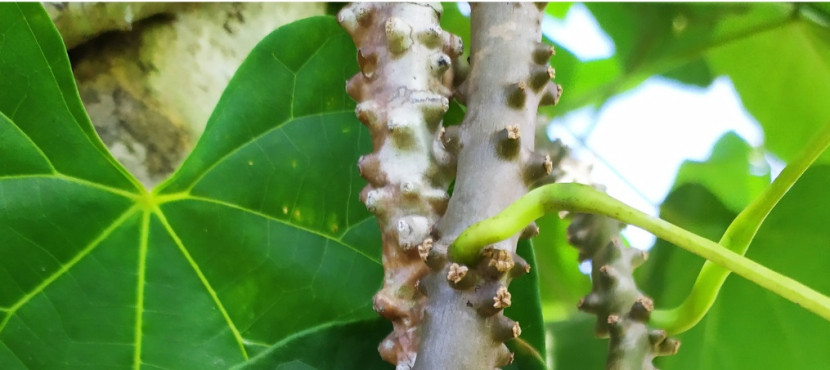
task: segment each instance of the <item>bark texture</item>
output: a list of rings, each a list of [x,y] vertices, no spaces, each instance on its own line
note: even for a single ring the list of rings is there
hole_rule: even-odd
[[[488,369],[509,364],[514,357],[503,343],[522,333],[519,324],[505,317],[501,311],[512,303],[507,287],[512,279],[527,272],[530,266],[514,253],[520,234],[486,248],[477,266],[463,266],[447,259],[447,247],[463,230],[474,223],[494,215],[550,176],[553,164],[549,156],[534,151],[534,136],[538,105],[555,104],[562,89],[551,82],[553,72],[548,63],[553,52],[552,48],[540,42],[542,10],[532,3],[473,3],[471,16],[472,43],[469,75],[456,94],[467,102],[467,114],[460,127],[455,144],[459,149],[457,177],[453,195],[445,215],[437,224],[432,236],[437,240],[426,259],[431,271],[421,282],[420,287],[428,297],[416,369]],[[528,235],[532,235],[534,228],[531,224]]]
[[[652,300],[639,291],[633,277],[633,270],[645,261],[647,257],[646,252],[622,246],[618,233],[624,225],[617,221],[608,217],[588,214],[575,214],[568,230],[569,242],[580,250],[579,260],[592,259],[592,292],[579,301],[578,309],[597,315],[597,321],[595,330],[597,337],[610,338],[607,360],[607,368],[614,370],[626,370],[655,369],[652,362],[655,357],[675,354],[681,343],[673,338],[667,338],[666,331],[649,328],[648,322],[654,307]]]
[[[199,3],[177,4],[95,3],[44,3],[67,45],[79,44],[69,52],[81,97],[96,129],[116,159],[127,167],[149,189],[170,175],[194,144],[219,98],[237,68],[255,45],[276,28],[295,20],[325,13],[325,5],[318,3]]]
[[[128,31],[132,30],[133,23],[157,14],[170,13],[188,7],[188,3],[170,3],[156,2],[152,3],[104,2],[91,3],[85,2],[48,2],[43,4],[60,33],[68,50],[105,32],[112,31]]]
[[[378,346],[382,359],[397,365],[397,369],[410,369],[415,363],[425,297],[416,287],[428,270],[420,255],[426,255],[432,246],[431,232],[435,223],[446,210],[448,198],[447,189],[455,173],[455,155],[445,148],[441,121],[449,106],[453,78],[452,65],[462,51],[461,39],[443,31],[438,22],[441,11],[440,5],[397,3],[364,3],[348,5],[338,15],[338,21],[352,37],[358,49],[358,61],[361,71],[347,82],[347,93],[358,102],[355,115],[368,127],[373,143],[373,152],[360,158],[360,173],[369,182],[361,193],[361,200],[377,217],[382,234],[383,248],[384,286],[374,297],[374,309],[382,316],[392,321],[394,329]]]

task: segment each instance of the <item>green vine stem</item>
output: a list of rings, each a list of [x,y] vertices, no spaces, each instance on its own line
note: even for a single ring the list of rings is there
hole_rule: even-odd
[[[601,214],[642,228],[665,240],[730,270],[747,279],[809,310],[830,321],[830,298],[790,278],[772,270],[718,244],[661,219],[643,213],[589,186],[575,183],[558,183],[544,186],[530,192],[495,216],[473,225],[464,231],[449,247],[449,255],[452,260],[469,265],[474,264],[479,258],[484,247],[514,235],[532,221],[550,212],[566,211]]]
[[[806,170],[830,144],[830,121],[825,126],[802,151],[796,158],[789,163],[774,181],[733,220],[719,242],[721,246],[741,255],[745,254],[752,240],[769,213]],[[708,261],[703,266],[690,293],[682,304],[672,309],[656,310],[652,313],[651,323],[664,329],[672,335],[682,333],[696,325],[705,315],[714,303],[721,287],[730,273],[728,269]]]

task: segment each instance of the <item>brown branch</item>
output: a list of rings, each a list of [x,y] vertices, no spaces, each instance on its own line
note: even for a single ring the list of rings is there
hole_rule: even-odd
[[[359,160],[360,173],[369,183],[361,193],[361,199],[369,210],[377,216],[382,235],[385,277],[383,288],[374,296],[374,309],[382,316],[392,321],[394,330],[378,347],[383,359],[405,370],[414,365],[419,338],[418,331],[426,299],[417,288],[418,280],[426,274],[427,268],[420,256],[427,253],[431,246],[430,233],[435,223],[446,209],[448,198],[446,191],[455,172],[455,156],[442,142],[441,120],[448,107],[453,77],[451,65],[462,52],[461,39],[441,30],[438,21],[441,9],[424,4],[396,3],[357,3],[345,7],[338,15],[338,21],[352,37],[358,49],[357,57],[361,71],[347,82],[347,91],[358,103],[355,114],[369,129],[375,150]]]

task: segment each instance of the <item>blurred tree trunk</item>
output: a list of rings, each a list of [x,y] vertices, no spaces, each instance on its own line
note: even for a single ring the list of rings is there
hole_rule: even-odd
[[[326,13],[325,3],[49,3],[44,5],[61,33],[67,45],[81,97],[99,134],[115,157],[129,169],[149,189],[171,174],[194,145],[227,83],[253,47],[265,36],[282,25],[304,18]]]

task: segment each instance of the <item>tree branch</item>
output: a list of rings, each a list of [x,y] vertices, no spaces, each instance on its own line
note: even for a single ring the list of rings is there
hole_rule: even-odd
[[[433,244],[429,234],[438,218],[444,213],[448,200],[447,189],[455,171],[454,155],[445,149],[440,139],[442,117],[448,108],[452,76],[451,61],[462,53],[462,46],[459,38],[441,30],[438,23],[441,9],[425,4],[397,3],[356,3],[345,7],[338,15],[338,21],[353,38],[358,50],[358,60],[361,71],[347,82],[347,92],[357,102],[356,115],[369,129],[374,149],[373,153],[361,157],[359,164],[361,174],[369,183],[361,193],[361,199],[369,210],[377,216],[383,242],[384,287],[374,296],[374,309],[382,316],[392,321],[395,330],[378,346],[383,359],[405,369],[414,365],[418,342],[418,327],[421,322],[425,297],[417,290],[417,282],[428,270],[419,255]]]
[[[553,72],[547,64],[553,50],[540,42],[542,13],[536,5],[528,3],[473,3],[471,16],[472,44],[469,76],[459,89],[467,104],[467,114],[460,127],[456,144],[460,147],[456,185],[446,213],[436,226],[435,235],[437,241],[427,257],[431,272],[419,284],[429,298],[422,329],[422,339],[416,363],[418,369],[490,369],[510,363],[513,357],[503,342],[520,334],[520,325],[502,315],[502,309],[512,304],[507,287],[512,279],[528,271],[529,267],[515,252],[518,231],[488,250],[480,265],[461,266],[446,256],[447,247],[461,232],[474,222],[493,215],[522,196],[534,185],[551,173],[552,162],[549,157],[534,152],[534,137],[537,112],[539,104],[554,104],[558,99],[561,89],[550,81]]]

